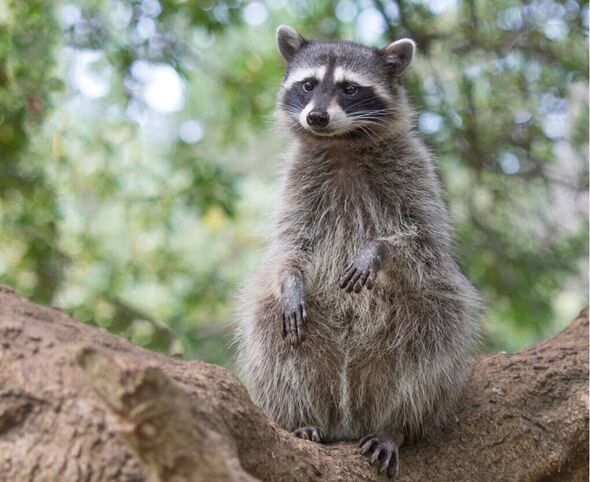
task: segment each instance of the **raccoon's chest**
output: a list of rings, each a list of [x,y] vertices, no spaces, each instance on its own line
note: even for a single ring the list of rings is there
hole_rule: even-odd
[[[361,173],[346,169],[335,169],[318,188],[318,194],[316,198],[319,216],[314,219],[314,230],[317,241],[326,240],[353,243],[357,240],[366,241],[375,237],[387,235],[387,231],[392,228],[399,216],[399,208],[392,198],[391,193],[384,192]]]
[[[345,267],[368,241],[380,237],[385,237],[394,232],[396,223],[399,218],[399,207],[376,188],[369,180],[358,174],[343,169],[335,172],[323,182],[319,189],[309,232],[309,242],[316,276],[327,281],[335,281]]]

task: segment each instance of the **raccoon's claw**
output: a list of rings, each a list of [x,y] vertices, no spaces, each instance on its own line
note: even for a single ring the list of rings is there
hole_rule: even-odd
[[[306,426],[308,427],[303,427],[296,430],[293,433],[296,437],[301,439],[308,440],[318,443],[322,443],[322,439],[320,430],[316,427],[310,426]]]
[[[353,291],[358,294],[364,285],[368,290],[373,288],[377,275],[376,270],[371,268],[365,269],[360,268],[353,262],[345,271],[341,278],[339,287],[349,293]]]
[[[359,453],[369,458],[369,462],[373,465],[377,466],[380,474],[386,473],[389,478],[395,477],[399,471],[399,452],[397,444],[393,441],[387,438],[381,438],[374,434],[370,434],[362,438],[359,443]]]
[[[284,311],[282,317],[282,335],[289,344],[294,346],[299,344],[305,340],[304,324],[307,320],[307,315],[304,302],[302,301],[299,305]]]
[[[364,285],[367,289],[372,289],[375,283],[378,273],[387,254],[387,248],[384,242],[377,241],[372,241],[365,246],[351,264],[345,270],[340,279],[339,286],[349,293],[353,291],[358,294],[362,289]]]

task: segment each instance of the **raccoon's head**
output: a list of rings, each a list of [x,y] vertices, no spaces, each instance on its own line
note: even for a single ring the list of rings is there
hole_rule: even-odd
[[[371,48],[347,41],[308,41],[290,27],[282,25],[277,28],[277,47],[287,63],[278,98],[278,114],[282,123],[298,136],[325,141],[332,139],[336,140],[369,139],[382,136],[409,125],[411,114],[400,78],[413,59],[416,44],[410,39],[399,40],[382,49]]]

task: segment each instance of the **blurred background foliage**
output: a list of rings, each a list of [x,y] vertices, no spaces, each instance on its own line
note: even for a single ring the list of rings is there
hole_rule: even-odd
[[[230,335],[233,295],[243,276],[258,261],[270,230],[269,217],[277,198],[278,163],[288,140],[274,129],[272,109],[283,66],[274,44],[274,30],[279,23],[290,23],[308,37],[351,39],[378,46],[407,35],[418,41],[419,55],[406,83],[418,112],[417,127],[436,155],[454,221],[458,260],[488,301],[483,350],[515,350],[559,330],[587,301],[588,207],[588,2],[541,0],[342,0],[338,1],[234,0],[0,0],[0,281],[40,303],[59,306],[78,319],[101,326],[157,351],[231,365]]]

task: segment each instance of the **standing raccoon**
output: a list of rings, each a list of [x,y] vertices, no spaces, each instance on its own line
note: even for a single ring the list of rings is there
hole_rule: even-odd
[[[452,258],[448,217],[430,155],[413,130],[413,114],[400,78],[413,59],[415,43],[405,38],[380,50],[345,41],[307,41],[289,26],[278,27],[276,44],[287,63],[278,98],[278,118],[296,140],[283,179],[282,199],[269,252],[242,291],[237,334],[239,366],[250,383],[254,399],[274,422],[301,438],[319,442],[360,439],[360,452],[391,478],[399,468],[398,446],[419,436],[428,428],[439,425],[451,413],[465,381],[477,332],[478,296]]]

